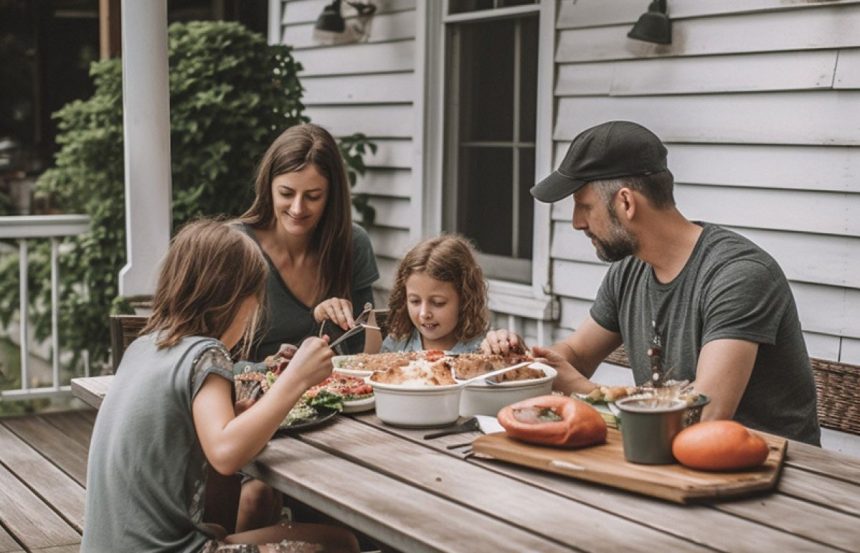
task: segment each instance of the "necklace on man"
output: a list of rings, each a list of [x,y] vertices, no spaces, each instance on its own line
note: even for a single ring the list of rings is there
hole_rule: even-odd
[[[654,278],[653,270],[647,275],[646,288],[646,295],[650,311],[652,330],[652,336],[647,354],[650,359],[651,375],[651,382],[654,387],[661,387],[664,383],[663,358],[663,343],[661,334],[658,329],[657,322],[658,314],[654,308],[653,299],[651,293],[650,281]]]

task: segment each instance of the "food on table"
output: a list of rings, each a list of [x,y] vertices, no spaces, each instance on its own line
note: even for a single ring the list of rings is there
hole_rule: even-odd
[[[509,436],[526,442],[561,447],[581,447],[606,442],[607,426],[603,418],[593,407],[582,401],[570,397],[547,395],[527,399],[505,407],[498,412],[498,420]]]
[[[308,389],[305,395],[311,398],[316,397],[320,392],[325,391],[341,396],[345,402],[365,399],[373,396],[373,388],[362,379],[357,377],[335,373],[328,377],[319,384]]]
[[[440,386],[457,384],[451,373],[450,358],[443,357],[435,361],[420,358],[411,360],[407,364],[394,366],[386,370],[374,372],[370,377],[371,382],[419,387],[424,386]]]
[[[760,436],[752,432],[738,422],[727,420],[697,423],[682,430],[675,438],[672,444],[672,453],[681,464],[695,469],[717,471],[738,470],[756,467],[764,463],[769,455],[768,443]]]
[[[234,375],[234,383],[236,391],[236,400],[252,399],[259,393],[265,393],[269,387],[269,382],[264,373],[248,370],[249,371]]]
[[[293,355],[297,351],[297,347],[291,344],[282,344],[280,347],[278,352],[265,358],[263,363],[268,371],[272,372],[276,375],[280,375],[282,371],[286,368]]]
[[[640,392],[641,388],[633,386],[599,386],[583,397],[584,400],[593,403],[606,402],[604,403],[612,402],[617,400]]]
[[[336,366],[336,368],[370,372],[383,371],[393,367],[405,365],[411,361],[420,357],[420,352],[388,352],[384,353],[370,354],[365,353],[352,355],[344,357]],[[442,352],[438,352],[439,356],[445,355]]]
[[[514,353],[503,355],[472,353],[458,355],[452,358],[451,364],[458,379],[467,379],[482,375],[488,372],[526,362],[536,361],[530,354]],[[528,380],[545,377],[544,371],[526,366],[515,369],[489,379],[496,382]]]

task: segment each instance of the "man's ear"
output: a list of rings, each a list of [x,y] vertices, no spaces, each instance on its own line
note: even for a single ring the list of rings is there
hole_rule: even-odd
[[[618,192],[616,196],[616,205],[619,210],[619,215],[623,215],[627,220],[631,220],[635,216],[636,210],[636,198],[631,189],[623,186]]]

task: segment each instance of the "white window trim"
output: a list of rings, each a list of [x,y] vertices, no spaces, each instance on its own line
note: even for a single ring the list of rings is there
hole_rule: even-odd
[[[443,161],[445,120],[444,98],[445,22],[457,22],[480,18],[485,20],[486,14],[465,13],[448,16],[448,0],[418,0],[416,8],[421,23],[416,30],[416,89],[418,93],[415,102],[416,129],[424,129],[414,137],[413,173],[416,187],[415,221],[421,221],[411,227],[413,243],[423,237],[436,235],[442,232]],[[558,304],[552,295],[550,270],[551,204],[534,203],[533,254],[531,284],[514,283],[495,279],[489,279],[490,308],[494,311],[539,320],[555,320],[558,316]],[[538,5],[514,7],[496,10],[492,17],[508,17],[539,11],[539,19],[535,162],[535,182],[551,173],[553,152],[552,131],[555,104],[553,96],[556,0],[541,0]]]

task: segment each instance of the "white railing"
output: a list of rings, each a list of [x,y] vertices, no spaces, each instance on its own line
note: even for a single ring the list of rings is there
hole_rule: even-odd
[[[82,234],[88,231],[90,226],[89,217],[85,215],[50,215],[46,216],[12,216],[0,217],[0,239],[17,239],[19,255],[19,289],[20,293],[19,328],[21,385],[19,390],[0,390],[0,398],[16,398],[21,399],[70,394],[70,386],[60,386],[60,350],[58,326],[59,286],[59,247],[61,238]],[[28,271],[28,246],[32,239],[50,239],[51,249],[50,261],[51,265],[51,333],[50,344],[52,368],[52,385],[47,387],[31,388],[29,365],[30,347]],[[89,370],[88,361],[85,354],[85,372],[88,377]]]

